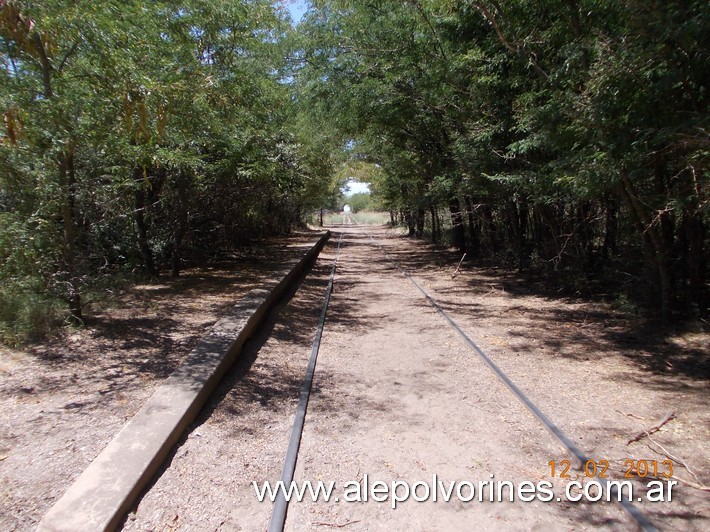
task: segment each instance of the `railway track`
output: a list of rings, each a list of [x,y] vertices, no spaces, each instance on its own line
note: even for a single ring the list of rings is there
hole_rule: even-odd
[[[351,530],[506,528],[596,529],[601,526],[655,530],[654,523],[638,510],[650,512],[649,504],[591,502],[539,504],[503,500],[501,504],[463,504],[466,500],[444,504],[401,504],[392,512],[387,504],[336,504],[327,499],[289,501],[276,489],[276,498],[259,497],[259,489],[280,477],[285,486],[332,479],[339,488],[352,479],[366,486],[369,479],[432,479],[483,479],[494,478],[518,483],[541,478],[554,480],[555,495],[562,495],[567,482],[545,465],[610,459],[612,478],[618,478],[623,458],[630,455],[624,435],[638,432],[629,417],[610,417],[608,413],[629,408],[615,397],[591,398],[615,389],[610,373],[591,365],[562,356],[583,346],[566,326],[553,330],[565,339],[569,334],[571,347],[537,352],[549,329],[523,331],[526,345],[504,343],[521,332],[521,299],[489,292],[484,272],[461,272],[452,283],[444,256],[387,236],[380,230],[357,224],[353,216],[348,226],[338,227],[314,268],[272,314],[267,323],[245,352],[178,450],[175,458],[142,500],[125,530],[141,530],[172,526],[183,529],[312,530],[346,527]],[[653,521],[676,528],[697,508],[707,508],[694,494],[681,490],[681,501],[653,508]],[[538,324],[546,325],[560,303],[535,296],[523,299]],[[633,412],[654,419],[659,395],[638,386],[630,393],[646,402]],[[586,381],[556,389],[555,373]],[[646,489],[638,478],[633,485]]]
[[[567,451],[576,464],[579,471],[584,471],[585,465],[597,462],[578,448],[569,436],[562,431],[514,382],[493,360],[486,352],[477,345],[455,320],[417,280],[411,273],[404,269],[370,233],[366,233],[368,240],[389,262],[394,270],[409,282],[450,328],[486,365],[491,371],[524,406],[559,442]],[[349,213],[345,213],[337,248],[324,298],[320,317],[313,341],[311,354],[305,376],[301,388],[300,398],[284,463],[281,481],[288,486],[294,479],[300,444],[313,382],[321,339],[327,318],[330,299],[333,291],[343,237],[346,228],[360,226]],[[655,531],[659,529],[635,506],[624,497],[619,497],[617,486],[612,486],[611,491],[612,499],[622,506],[635,527],[644,531]],[[284,528],[289,504],[283,492],[279,492],[274,505],[268,528],[269,532],[281,532]]]

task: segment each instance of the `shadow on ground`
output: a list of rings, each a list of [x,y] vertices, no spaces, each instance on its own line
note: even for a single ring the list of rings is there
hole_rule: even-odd
[[[446,288],[431,294],[442,307],[454,315],[465,315],[475,318],[495,316],[512,336],[538,341],[566,357],[581,360],[589,360],[588,347],[619,352],[639,369],[639,379],[656,378],[656,384],[663,387],[665,378],[680,377],[694,381],[710,381],[710,350],[707,346],[678,343],[674,338],[686,334],[685,330],[663,330],[655,323],[621,311],[601,302],[562,296],[548,289],[540,282],[536,282],[511,270],[466,261],[462,264],[455,288]],[[452,278],[462,257],[458,252],[424,243],[404,236],[382,238],[379,234],[374,240],[388,243],[386,247],[389,258],[418,279]],[[511,303],[503,313],[486,305],[486,295],[505,294]],[[566,304],[550,308],[534,307],[526,298],[530,297],[552,303],[558,302]],[[534,326],[521,328],[517,318],[523,315],[534,322]],[[706,334],[709,328],[696,324],[693,333]],[[366,236],[362,234],[361,245],[372,244]],[[671,389],[679,383],[670,379],[666,384]],[[460,297],[469,297],[470,303],[461,303]],[[448,296],[457,296],[458,300]]]

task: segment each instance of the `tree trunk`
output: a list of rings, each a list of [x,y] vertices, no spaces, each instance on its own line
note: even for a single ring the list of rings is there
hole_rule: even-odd
[[[520,239],[519,232],[520,234],[520,219],[518,211],[518,207],[516,201],[511,201],[505,206],[506,218],[508,218],[508,223],[504,225],[507,227],[507,234],[510,245],[509,247],[513,249],[517,249],[517,246]]]
[[[63,259],[67,274],[66,297],[71,318],[78,323],[83,323],[80,280],[77,262],[77,253],[76,248],[77,236],[75,210],[75,188],[74,149],[70,140],[70,146],[59,154],[58,165],[58,176],[61,199],[61,212],[64,236],[63,249]],[[43,88],[43,96],[48,100],[54,99],[54,94],[52,84],[54,70],[48,56],[39,31],[33,31],[29,36],[39,60],[42,72]]]
[[[518,266],[519,272],[523,272],[527,267],[528,259],[527,230],[529,209],[525,199],[521,198],[518,202],[518,206],[517,210],[518,216],[518,242],[519,262]]]
[[[604,239],[600,254],[601,261],[598,268],[603,268],[608,261],[610,256],[616,254],[617,250],[618,232],[618,207],[615,201],[610,198],[605,201],[605,220]]]
[[[567,6],[570,14],[570,19],[573,35],[582,46],[581,40],[583,36],[579,13],[579,8],[576,0],[564,0]],[[583,46],[581,57],[582,66],[585,72],[589,69],[589,65],[588,51]]]
[[[704,248],[706,229],[698,213],[686,213],[685,220],[685,226],[686,238],[688,243],[687,262],[687,269],[689,282],[690,296],[690,300],[698,306],[702,303],[705,290],[706,264],[707,259]]]
[[[538,252],[544,260],[555,262],[558,257],[561,259],[561,251],[559,242],[557,236],[562,233],[559,222],[559,218],[554,211],[548,205],[542,204],[536,204],[533,217],[537,219],[536,235]]]
[[[668,260],[663,255],[658,258],[658,269],[660,281],[661,317],[663,324],[666,325],[670,318],[673,278],[669,267]]]
[[[670,316],[672,289],[672,276],[669,266],[669,251],[666,247],[664,238],[658,224],[654,222],[646,212],[645,208],[639,199],[633,184],[628,176],[623,176],[621,186],[622,196],[628,205],[635,223],[643,237],[648,260],[657,270],[660,288],[659,292],[660,306],[659,313],[664,326],[668,321]]]
[[[483,229],[480,235],[487,240],[487,248],[493,250],[498,250],[498,229],[494,220],[492,207],[488,204],[484,204],[482,207]]]
[[[416,212],[416,235],[418,238],[422,238],[424,234],[425,222],[425,212],[423,208],[418,208]]]
[[[134,216],[138,235],[138,243],[143,261],[144,268],[147,274],[154,278],[159,277],[159,272],[156,267],[151,248],[149,242],[147,225],[145,220],[146,202],[146,193],[144,188],[143,177],[141,174],[141,168],[136,168],[135,173],[136,184],[137,186],[135,193],[135,207]]]
[[[408,236],[411,237],[415,236],[416,232],[414,217],[411,210],[405,208],[404,214],[405,220],[407,224],[408,228]]]
[[[661,280],[662,319],[665,325],[669,321],[672,308],[673,289],[675,282],[675,273],[673,269],[673,250],[675,246],[675,221],[674,210],[665,208],[656,215],[659,225],[659,241],[657,253],[657,257],[659,264],[659,272]],[[654,170],[654,175],[656,187],[656,192],[660,197],[669,195],[670,186],[667,179],[667,167],[660,156],[655,159]]]
[[[479,253],[481,240],[480,229],[480,225],[476,220],[474,213],[475,208],[473,200],[470,195],[465,195],[464,199],[466,207],[466,211],[468,220],[469,232],[467,251],[472,257],[477,257]]]
[[[188,196],[188,180],[183,178],[181,171],[177,184],[178,190],[178,208],[179,210],[176,229],[173,244],[171,258],[171,267],[172,265],[171,277],[179,277],[181,256],[180,252],[185,235],[187,234],[189,213],[188,210],[189,203]]]
[[[78,323],[82,323],[82,307],[80,281],[77,265],[76,242],[77,241],[74,199],[75,188],[74,156],[72,150],[61,152],[59,156],[59,181],[62,198],[61,209],[64,233],[63,258],[67,272],[67,286],[66,295],[71,318]]]
[[[437,217],[436,209],[432,201],[429,204],[429,209],[431,218],[432,234],[432,239],[433,243],[438,244],[439,242],[439,230],[437,222],[438,215]]]
[[[450,200],[449,205],[452,227],[452,243],[455,248],[462,252],[466,252],[465,232],[461,210],[460,201],[458,197],[455,197]]]
[[[587,200],[579,204],[576,209],[576,231],[579,241],[583,257],[583,271],[587,273],[593,271],[595,258],[593,244],[593,238],[591,233],[590,220],[593,206]]]

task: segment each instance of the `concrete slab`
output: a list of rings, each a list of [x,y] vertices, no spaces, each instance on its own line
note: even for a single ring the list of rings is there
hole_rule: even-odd
[[[124,427],[94,460],[43,518],[38,527],[39,531],[82,531],[113,530],[117,528],[141,492],[150,481],[183,433],[199,412],[209,396],[240,354],[243,344],[259,326],[270,309],[316,257],[330,236],[327,231],[298,262],[282,272],[282,278],[271,286],[251,291],[235,305],[227,315],[218,321],[187,358],[155,392],[142,408]]]

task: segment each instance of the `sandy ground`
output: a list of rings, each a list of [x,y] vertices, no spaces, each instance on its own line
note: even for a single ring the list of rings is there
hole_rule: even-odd
[[[672,501],[636,504],[662,530],[706,530],[710,524],[710,497],[687,483],[710,484],[708,334],[700,333],[661,337],[643,330],[629,317],[600,304],[552,297],[507,271],[468,267],[452,278],[459,257],[378,229],[352,228],[346,231],[296,472],[296,480],[335,482],[339,498],[348,482],[383,481],[432,482],[433,474],[444,483],[470,481],[552,482],[553,502],[482,502],[406,501],[391,509],[391,498],[385,502],[308,501],[290,504],[287,530],[429,530],[632,529],[628,516],[617,504],[560,502],[566,483],[583,477],[552,478],[549,462],[569,458],[559,444],[499,381],[367,237],[368,232],[421,283],[481,347],[582,450],[599,462],[607,461],[609,478],[624,477],[626,460],[674,461],[674,474],[685,481],[674,488]],[[125,523],[126,530],[264,530],[268,523],[272,504],[258,501],[251,482],[276,481],[280,475],[294,412],[335,248],[334,237],[297,292],[274,312],[263,331],[247,345],[243,355]],[[672,410],[677,416],[649,438],[627,444],[643,428],[651,428]],[[643,496],[646,479],[634,478],[635,496]]]
[[[317,232],[304,232],[280,239],[271,239],[208,268],[195,268],[183,272],[180,278],[115,290],[112,298],[101,307],[92,309],[85,328],[64,330],[56,338],[20,351],[0,349],[0,525],[0,530],[33,530],[46,511],[150,396],[153,391],[187,355],[201,337],[241,296],[287,263],[294,262],[305,253],[301,245],[317,240]]]

